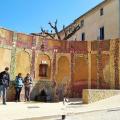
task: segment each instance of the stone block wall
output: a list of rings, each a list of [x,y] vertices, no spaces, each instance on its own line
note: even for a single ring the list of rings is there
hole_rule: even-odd
[[[108,98],[113,96],[116,95],[120,94],[120,90],[109,90],[95,89],[84,89],[82,95],[82,99],[84,104],[92,103],[97,101],[101,101],[100,100]]]

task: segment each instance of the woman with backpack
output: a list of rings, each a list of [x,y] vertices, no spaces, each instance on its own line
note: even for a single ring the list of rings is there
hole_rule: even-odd
[[[23,81],[22,74],[20,72],[17,77],[16,75],[15,83],[16,93],[15,98],[16,102],[20,102],[20,95],[23,85]]]

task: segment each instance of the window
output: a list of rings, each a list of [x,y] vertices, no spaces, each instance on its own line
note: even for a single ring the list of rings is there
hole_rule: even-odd
[[[85,33],[82,33],[81,38],[82,41],[85,41]]]
[[[47,77],[48,68],[48,64],[40,64],[39,67],[39,76],[42,77]]]
[[[84,20],[81,20],[81,27],[85,26],[84,25]]]
[[[105,37],[104,32],[104,27],[101,27],[100,30],[100,40],[104,40],[104,35]]]
[[[100,15],[101,17],[104,13],[103,8],[101,8],[100,11]]]

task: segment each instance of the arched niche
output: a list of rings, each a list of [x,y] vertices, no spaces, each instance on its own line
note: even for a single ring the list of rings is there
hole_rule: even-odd
[[[65,56],[61,56],[58,60],[57,67],[56,80],[58,84],[68,84],[70,76],[70,66],[69,59]]]
[[[73,75],[73,79],[74,77],[73,82],[73,93],[74,97],[81,97],[82,95],[82,90],[87,88],[88,86],[88,64],[87,59],[83,56],[85,55],[79,55],[81,56],[76,56],[75,59],[74,69],[73,72],[74,70]]]
[[[76,56],[75,59],[74,72],[74,81],[87,81],[88,79],[88,64],[85,57],[83,56]]]
[[[51,62],[50,57],[46,54],[38,54],[38,56],[36,56],[35,65],[35,80],[45,79],[46,80],[50,80],[51,76]]]
[[[16,56],[16,72],[15,72],[17,76],[18,73],[22,73],[23,77],[24,76],[28,73],[30,73],[30,70],[31,62],[29,53],[25,51],[21,51],[17,53]]]

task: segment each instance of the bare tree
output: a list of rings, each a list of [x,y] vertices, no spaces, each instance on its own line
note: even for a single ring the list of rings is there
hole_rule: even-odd
[[[65,25],[63,25],[63,28],[64,36],[67,37],[67,32],[65,28]]]
[[[52,30],[50,31],[52,32],[48,32],[48,30],[46,30],[41,27],[41,33],[36,34],[34,33],[31,34],[35,35],[39,35],[43,37],[48,37],[48,36],[53,39],[55,39],[56,35],[57,37],[57,39],[61,40],[67,40],[72,36],[81,28],[80,25],[77,25],[73,24],[75,25],[70,28],[69,26],[69,28],[65,28],[64,24],[63,26],[63,30],[62,30],[64,35],[63,39],[62,39],[60,34],[61,34],[58,30],[57,23],[57,19],[54,23],[54,24],[50,22],[48,23],[50,26],[54,31],[54,34]]]
[[[47,35],[53,39],[54,39],[54,35],[53,34],[46,31],[41,27],[41,32],[45,35]]]
[[[51,22],[47,23],[51,26],[52,30],[53,28],[59,40],[61,40],[61,38],[59,34],[59,32],[57,26],[57,19],[54,24],[54,26]]]

